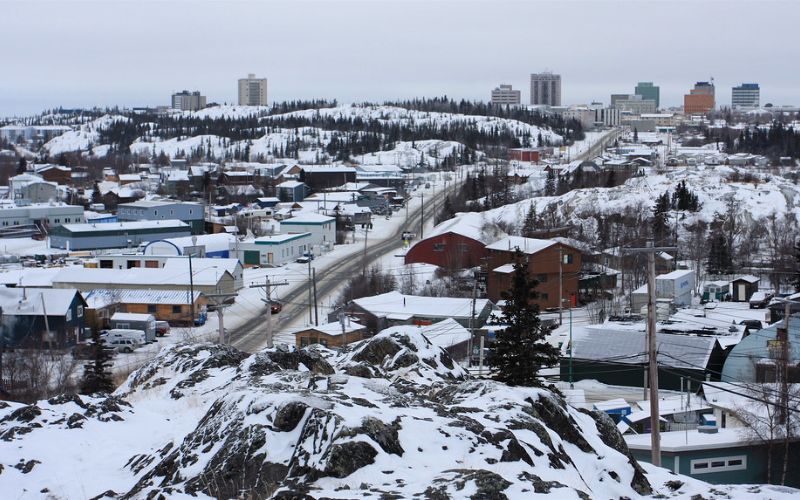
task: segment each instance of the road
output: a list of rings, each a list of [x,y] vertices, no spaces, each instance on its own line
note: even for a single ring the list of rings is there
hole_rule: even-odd
[[[322,279],[326,275],[351,276],[361,271],[364,261],[364,253],[360,252],[323,269],[319,269],[317,284],[317,294],[319,298],[326,297],[343,284],[344,280],[328,279]],[[252,318],[231,333],[231,344],[238,349],[251,353],[263,348],[266,342],[265,316],[258,315]],[[281,315],[281,324],[291,324],[302,315],[307,314],[308,310],[307,302],[308,290],[306,286],[298,286],[285,294],[281,300],[285,305]],[[407,229],[406,225],[401,225],[398,230],[387,238],[378,241],[367,247],[366,258],[367,263],[371,263],[390,251],[397,249],[401,246],[401,233]],[[419,218],[422,211],[422,206],[409,213],[408,221],[417,221],[408,224],[408,228],[420,228]],[[425,224],[433,217],[433,211],[429,206],[425,214]],[[445,196],[444,191],[434,196]],[[273,320],[275,330],[278,321]]]
[[[336,288],[343,284],[343,280],[324,279],[325,275],[352,276],[361,271],[364,261],[364,253],[360,252],[319,271],[319,278],[317,282],[317,297],[322,298],[332,294]],[[264,347],[266,340],[265,316],[259,315],[252,318],[231,333],[231,345],[246,352],[254,352]],[[366,258],[367,263],[371,263],[390,251],[399,248],[402,232],[408,229],[420,227],[419,217],[423,207],[419,207],[409,214],[408,221],[417,221],[401,227],[389,237],[367,247]],[[298,286],[284,295],[282,301],[285,305],[281,315],[281,324],[290,325],[301,316],[308,313],[308,290],[306,286]],[[615,129],[586,151],[576,156],[576,159],[584,160],[596,156],[604,150],[606,144],[613,141],[620,133],[621,129]],[[433,217],[433,210],[429,209],[425,214],[425,224]],[[434,196],[440,197],[446,196],[444,191]],[[277,329],[277,321],[273,319],[273,328]]]

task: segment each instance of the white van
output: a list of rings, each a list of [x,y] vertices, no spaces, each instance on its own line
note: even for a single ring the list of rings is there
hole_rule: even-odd
[[[127,329],[111,329],[106,331],[105,338],[106,341],[110,346],[112,341],[120,339],[132,340],[140,345],[144,345],[147,341],[146,338],[146,334],[143,330]]]

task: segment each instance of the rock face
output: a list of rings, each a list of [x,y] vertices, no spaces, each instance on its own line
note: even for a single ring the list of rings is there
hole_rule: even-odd
[[[54,497],[165,498],[185,496],[221,498],[473,498],[480,499],[525,498],[535,493],[567,498],[619,498],[650,494],[654,490],[644,470],[633,460],[612,422],[605,415],[573,410],[556,395],[545,390],[508,387],[488,380],[473,380],[441,350],[419,335],[381,335],[352,346],[348,352],[336,353],[322,349],[271,349],[248,356],[228,347],[209,344],[175,346],[164,350],[154,361],[132,374],[114,396],[106,399],[63,397],[30,405],[8,404],[0,407],[0,490],[15,498],[25,491],[51,491]],[[85,464],[86,472],[70,482],[62,479],[74,477],[76,464]],[[42,451],[54,447],[60,450],[52,458]],[[660,483],[661,492],[680,496]],[[96,457],[84,450],[101,450]]]

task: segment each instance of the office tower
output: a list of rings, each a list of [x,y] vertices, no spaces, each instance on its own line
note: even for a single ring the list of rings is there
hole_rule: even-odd
[[[530,103],[534,105],[561,106],[561,76],[547,72],[536,74],[531,74],[531,88]]]
[[[255,78],[255,74],[248,74],[248,78],[238,79],[238,104],[246,106],[267,106],[267,78]]]
[[[635,88],[635,94],[642,96],[642,100],[651,100],[655,101],[656,108],[660,107],[660,87],[653,84],[653,82],[639,82]]]
[[[690,92],[684,96],[684,114],[688,115],[695,114],[706,114],[715,108],[715,88],[713,82],[697,82],[694,87]]]
[[[732,88],[732,109],[754,109],[760,107],[760,91],[759,84],[755,83],[745,83]]]
[[[521,105],[521,92],[518,90],[513,90],[511,85],[502,84],[497,88],[493,89],[491,93],[491,103],[501,105]]]

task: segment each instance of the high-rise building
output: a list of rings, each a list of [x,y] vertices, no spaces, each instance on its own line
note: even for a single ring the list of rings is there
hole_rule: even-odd
[[[518,90],[513,90],[512,85],[502,84],[497,88],[493,89],[491,93],[491,103],[501,105],[521,105],[521,92]]]
[[[561,106],[561,76],[547,72],[536,74],[531,74],[530,91],[530,104],[535,105]]]
[[[611,107],[620,111],[636,115],[640,115],[643,113],[655,113],[656,109],[656,102],[651,99],[644,99],[641,95],[619,94],[611,94]]]
[[[206,96],[202,96],[199,91],[190,92],[184,89],[182,92],[172,94],[171,99],[171,108],[186,111],[195,111],[206,107]]]
[[[246,106],[267,106],[267,78],[255,78],[255,74],[248,74],[248,78],[238,79],[238,104]]]
[[[684,112],[686,115],[697,114],[706,114],[715,108],[715,88],[713,82],[697,82],[687,95],[684,96]]]
[[[635,88],[635,94],[641,96],[645,100],[651,100],[655,101],[656,108],[660,107],[660,87],[653,84],[653,82],[639,82]]]
[[[760,107],[760,91],[759,84],[755,83],[745,83],[732,88],[732,109],[754,109]]]

